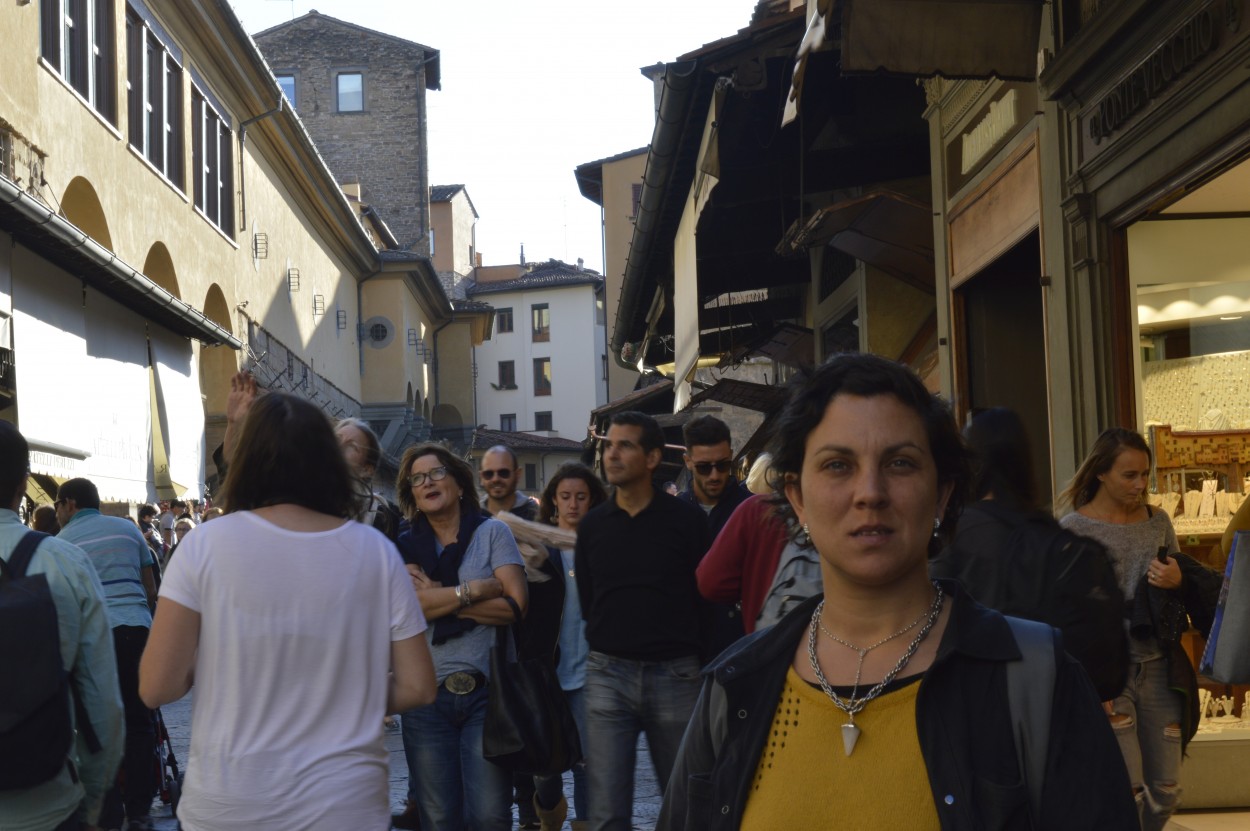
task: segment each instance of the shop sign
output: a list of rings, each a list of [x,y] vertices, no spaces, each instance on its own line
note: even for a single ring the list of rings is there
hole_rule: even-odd
[[[1010,134],[1017,124],[1019,96],[1015,89],[1009,89],[1000,99],[991,103],[989,111],[974,127],[961,136],[961,174],[966,175],[971,171],[1005,138]]]
[[[1084,134],[1095,147],[1107,140],[1134,118],[1176,86],[1181,77],[1222,46],[1221,39],[1224,34],[1236,32],[1240,21],[1242,0],[1217,0],[1188,18],[1117,83],[1110,92],[1101,98],[1084,116]]]
[[[977,110],[967,122],[969,126],[949,139],[944,147],[947,174],[946,193],[949,198],[976,176],[988,160],[1015,136],[1026,121],[1032,117],[1036,109],[1036,86],[1032,84],[1009,83],[1002,85],[992,99]]]

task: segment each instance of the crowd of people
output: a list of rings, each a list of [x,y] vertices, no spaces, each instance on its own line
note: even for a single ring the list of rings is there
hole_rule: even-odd
[[[137,521],[102,515],[98,490],[85,478],[64,482],[50,511],[29,512],[40,537],[25,573],[42,576],[54,603],[75,731],[57,775],[26,788],[0,787],[0,827],[36,831],[151,827],[153,710],[194,690],[190,750],[178,816],[184,829],[511,829],[514,803],[522,829],[631,829],[639,736],[643,734],[664,798],[658,828],[1161,828],[1180,802],[1179,758],[1195,727],[1196,681],[1178,641],[1186,625],[1209,627],[1220,578],[1181,553],[1167,516],[1144,505],[1151,452],[1139,434],[1115,428],[1101,436],[1062,498],[1073,510],[1058,524],[1036,504],[1023,429],[1001,413],[985,414],[962,436],[949,410],[907,367],[870,355],[840,355],[796,375],[769,447],[741,482],[729,427],[709,414],[685,422],[685,491],[656,484],[666,438],[653,416],[618,411],[598,443],[602,474],[578,463],[559,467],[538,496],[521,492],[515,451],[493,446],[474,465],[435,442],[404,450],[391,503],[376,487],[383,448],[365,421],[334,422],[298,396],[261,392],[244,372],[234,378],[217,466],[225,477],[212,512],[177,502],[139,507]],[[491,761],[482,740],[491,728],[491,652],[511,628],[519,659],[549,666],[575,722],[581,751],[567,794],[560,773],[522,773]],[[1068,532],[1093,541],[1080,550],[1083,580],[1105,574],[1116,596],[1096,609],[1018,595],[1024,536],[1044,547]],[[13,425],[0,425],[0,559],[15,558],[27,529],[19,516],[29,471],[27,443]],[[384,722],[397,715],[408,769],[407,805],[389,813]],[[1021,708],[1021,676],[1043,689],[1045,706]],[[1030,628],[989,607],[1045,622]],[[1117,668],[1108,681],[1085,655]]]

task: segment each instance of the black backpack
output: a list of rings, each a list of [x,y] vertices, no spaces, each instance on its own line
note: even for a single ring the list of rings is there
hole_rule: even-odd
[[[36,548],[48,535],[30,530],[19,541],[7,563],[0,557],[0,666],[8,668],[0,676],[0,791],[27,789],[54,778],[68,761],[74,739],[74,727],[70,714],[70,678],[62,666],[57,611],[45,574],[25,574]],[[75,698],[79,723],[90,750],[98,751],[99,743],[85,711]]]
[[[988,541],[998,535],[986,527],[981,545],[961,545],[958,533],[954,545],[940,556],[933,572],[959,579],[977,601],[1006,615],[1047,623],[1062,631],[1064,649],[1083,665],[1101,700],[1112,700],[1123,691],[1128,669],[1128,644],[1124,621],[1125,602],[1109,556],[1103,544],[1062,527],[1046,514],[1024,515],[988,501],[969,506],[964,515],[980,514],[972,521],[983,525],[994,519],[1001,524],[1002,550],[986,550]]]

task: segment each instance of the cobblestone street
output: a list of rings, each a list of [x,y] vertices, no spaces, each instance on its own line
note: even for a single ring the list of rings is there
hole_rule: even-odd
[[[653,829],[658,816],[661,800],[658,787],[644,741],[639,741],[633,825],[635,829]],[[190,736],[191,694],[176,702],[161,709],[180,768],[185,768]],[[399,729],[386,732],[385,743],[390,759],[390,798],[393,811],[403,810],[407,785],[407,767],[404,757]],[[156,801],[152,813],[157,831],[174,831],[178,828],[170,807]],[[572,782],[570,773],[565,775],[565,794],[572,797]]]

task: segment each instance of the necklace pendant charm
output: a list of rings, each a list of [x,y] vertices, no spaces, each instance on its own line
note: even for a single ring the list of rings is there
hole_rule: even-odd
[[[853,723],[848,723],[841,726],[844,745],[845,755],[849,757],[852,753],[854,749],[861,732],[860,728]]]

